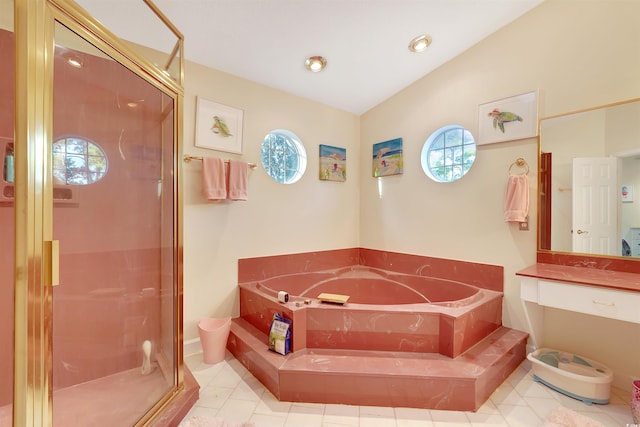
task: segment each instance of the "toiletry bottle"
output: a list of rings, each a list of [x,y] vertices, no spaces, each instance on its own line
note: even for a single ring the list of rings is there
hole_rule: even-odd
[[[11,183],[15,182],[14,181],[14,155],[12,150],[7,152],[5,156],[5,181]]]

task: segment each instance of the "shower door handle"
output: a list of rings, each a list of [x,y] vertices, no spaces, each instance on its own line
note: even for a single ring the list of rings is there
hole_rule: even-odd
[[[44,241],[44,261],[45,283],[51,286],[55,286],[59,285],[59,240]]]

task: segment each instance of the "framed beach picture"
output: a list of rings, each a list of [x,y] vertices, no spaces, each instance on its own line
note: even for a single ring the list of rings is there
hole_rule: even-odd
[[[204,148],[233,153],[242,154],[243,111],[239,109],[212,101],[206,99],[201,97],[197,97],[197,106],[195,136],[195,146]]]
[[[373,144],[372,167],[372,173],[373,177],[377,177],[400,174],[403,174],[403,149],[402,138],[397,138],[395,139],[374,144]]]
[[[478,111],[478,138],[475,140],[477,145],[487,144],[536,137],[537,133],[537,91],[531,92],[495,101],[479,105]]]
[[[346,181],[346,149],[342,148],[319,144],[319,180],[336,181],[342,182]]]

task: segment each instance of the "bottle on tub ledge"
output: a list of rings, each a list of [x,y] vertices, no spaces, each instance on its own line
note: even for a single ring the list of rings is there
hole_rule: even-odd
[[[5,155],[4,176],[5,181],[9,183],[13,183],[15,175],[14,168],[14,154],[13,149],[8,145]]]
[[[152,345],[150,340],[145,340],[142,344],[142,348],[143,358],[141,370],[142,375],[148,375],[153,371],[153,367],[151,365],[151,350]]]

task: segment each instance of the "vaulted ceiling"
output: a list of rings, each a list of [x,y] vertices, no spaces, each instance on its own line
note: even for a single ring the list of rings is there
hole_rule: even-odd
[[[536,6],[544,0],[153,0],[155,4],[183,34],[185,39],[185,59],[228,73],[359,115],[373,107],[458,55]],[[120,36],[154,47],[160,38],[157,31],[133,12],[127,13],[133,6],[132,0],[76,0],[80,4]],[[429,34],[434,42],[422,53],[409,52],[408,43],[420,34]],[[329,62],[322,72],[312,73],[305,68],[304,60],[311,55],[321,55]]]

